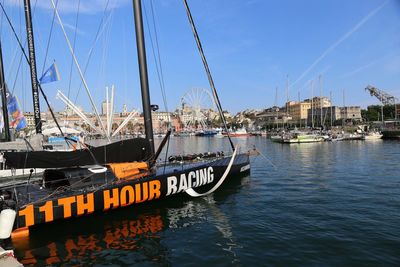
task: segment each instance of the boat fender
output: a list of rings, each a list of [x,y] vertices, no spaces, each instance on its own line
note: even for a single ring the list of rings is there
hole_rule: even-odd
[[[0,239],[5,239],[10,238],[13,227],[16,215],[16,211],[12,209],[6,208],[7,209],[3,209],[0,213]]]
[[[0,259],[10,257],[14,257],[14,253],[13,250],[5,250],[1,252],[0,253]]]

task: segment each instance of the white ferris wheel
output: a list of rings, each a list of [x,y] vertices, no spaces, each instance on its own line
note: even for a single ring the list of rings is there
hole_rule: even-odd
[[[200,88],[194,88],[187,91],[181,98],[181,109],[183,117],[183,122],[187,128],[194,127],[207,128],[207,121],[209,118],[210,112],[215,110],[215,103],[211,94],[208,90]]]

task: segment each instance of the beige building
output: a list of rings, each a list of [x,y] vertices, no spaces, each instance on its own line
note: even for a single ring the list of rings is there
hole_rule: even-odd
[[[325,107],[329,107],[333,104],[331,104],[331,100],[327,97],[315,97],[311,99],[307,99],[303,101],[305,102],[309,102],[314,109],[321,109],[321,105],[323,109]]]
[[[308,111],[311,107],[311,102],[295,102],[291,101],[293,102],[289,102],[288,109],[289,113],[292,118],[293,121],[298,122],[306,120],[308,115]]]
[[[32,112],[24,112],[24,116],[27,122],[27,127],[30,128],[34,128],[35,126],[34,113]]]
[[[361,107],[359,106],[347,106],[345,107],[341,107],[341,118],[347,120],[360,120],[362,119],[361,112]]]
[[[172,123],[172,117],[170,112],[156,111],[157,112],[152,112],[152,121],[153,129],[155,133],[164,133],[167,131],[168,127],[168,125]]]

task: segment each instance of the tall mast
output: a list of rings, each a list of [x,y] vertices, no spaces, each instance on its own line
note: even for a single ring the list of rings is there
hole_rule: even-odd
[[[289,113],[289,92],[288,94],[289,86],[288,76],[287,74],[286,81],[286,118],[288,122],[287,126],[289,129],[289,119],[288,121]]]
[[[34,44],[33,29],[32,22],[31,9],[30,0],[24,0],[24,5],[26,24],[27,37],[29,56],[32,89],[33,103],[33,107],[35,123],[36,133],[42,133],[42,127],[40,111],[39,92],[38,87],[38,83],[36,66],[35,51]]]
[[[278,93],[278,87],[276,87],[275,98],[275,103],[274,103],[276,114],[276,118],[275,122],[276,124],[276,128],[277,130],[279,125],[278,120],[278,109],[277,105]]]
[[[331,128],[332,130],[333,122],[333,112],[332,114],[333,109],[332,104],[333,106],[332,99],[332,91],[330,91],[330,103],[331,101],[330,112],[331,117],[330,120]]]
[[[346,113],[345,98],[345,92],[343,88],[343,105],[342,120],[342,128],[344,125],[344,116]]]
[[[155,155],[155,150],[154,146],[152,120],[150,100],[149,87],[147,70],[147,66],[145,46],[142,15],[141,4],[141,0],[133,0],[134,16],[136,37],[137,49],[139,66],[140,80],[141,86],[142,102],[144,118],[145,133],[146,137],[150,143],[151,155]]]
[[[8,116],[7,102],[6,91],[6,85],[5,81],[4,70],[2,54],[1,39],[0,42],[0,90],[2,102],[2,107],[4,122],[5,137],[5,141],[10,141],[9,123]]]
[[[320,93],[320,126],[322,129],[323,119],[322,115],[323,111],[323,106],[322,91],[323,90],[322,83],[322,75],[319,75],[319,79]]]
[[[313,97],[314,97],[313,93],[314,85],[313,86],[314,81],[312,79],[311,84],[311,117],[312,121],[311,125],[313,129],[314,127],[314,102],[313,104],[314,100]]]
[[[301,114],[302,116],[301,109],[300,94],[300,91],[298,91],[298,98],[299,112],[299,128],[301,128]]]

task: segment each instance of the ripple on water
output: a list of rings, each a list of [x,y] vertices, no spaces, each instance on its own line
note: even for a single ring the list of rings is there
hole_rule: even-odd
[[[27,249],[15,251],[19,259],[36,259],[36,265],[50,265],[145,266],[313,266],[400,266],[400,170],[398,166],[400,161],[400,141],[364,142],[344,142],[301,145],[281,145],[262,138],[241,139],[244,146],[251,147],[253,143],[270,161],[260,157],[253,159],[251,175],[224,184],[221,190],[208,197],[188,200],[161,201],[148,208],[130,208],[89,219],[83,219],[77,222],[51,226],[40,236],[33,236]],[[221,138],[173,138],[170,145],[171,151],[202,152],[215,148],[219,150],[229,150],[229,144]]]

